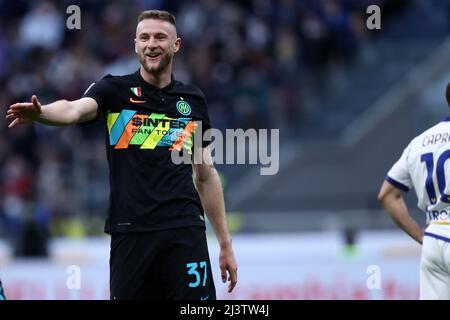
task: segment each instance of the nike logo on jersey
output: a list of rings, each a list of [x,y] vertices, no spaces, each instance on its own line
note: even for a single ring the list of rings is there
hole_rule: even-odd
[[[138,104],[140,103],[144,103],[147,101],[139,100],[134,100],[133,98],[129,98],[129,101],[132,103]]]

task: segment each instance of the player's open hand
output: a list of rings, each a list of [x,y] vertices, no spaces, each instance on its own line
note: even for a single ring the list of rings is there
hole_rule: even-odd
[[[36,96],[37,95],[33,95],[30,102],[18,103],[11,105],[7,111],[6,119],[13,119],[13,121],[9,124],[8,128],[12,128],[20,124],[28,123],[39,118],[39,116],[41,113],[41,105]]]
[[[219,260],[219,264],[221,271],[221,276],[223,284],[227,281],[227,271],[228,273],[228,281],[230,282],[228,288],[228,292],[231,293],[237,283],[237,263],[231,245],[225,248],[221,248],[220,253]]]

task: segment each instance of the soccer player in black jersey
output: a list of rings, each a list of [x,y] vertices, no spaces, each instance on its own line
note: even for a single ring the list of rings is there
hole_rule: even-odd
[[[167,11],[150,10],[140,13],[136,30],[135,47],[141,66],[135,73],[123,76],[106,76],[89,87],[82,98],[74,101],[61,100],[42,106],[34,94],[29,103],[17,103],[10,106],[6,118],[12,119],[11,128],[23,123],[35,121],[50,125],[63,125],[93,120],[100,116],[105,124],[107,155],[110,171],[110,200],[108,216],[105,225],[105,232],[111,235],[110,270],[110,299],[216,299],[205,233],[204,210],[207,214],[220,245],[219,263],[223,282],[229,281],[228,292],[232,291],[237,282],[237,266],[226,221],[224,201],[219,177],[212,165],[210,151],[206,143],[196,144],[193,136],[197,128],[208,129],[210,125],[205,97],[198,88],[177,81],[172,74],[172,63],[174,55],[180,48],[181,40],[177,35],[174,16]],[[172,151],[191,155],[200,151],[203,159],[202,164],[175,164],[171,157]]]

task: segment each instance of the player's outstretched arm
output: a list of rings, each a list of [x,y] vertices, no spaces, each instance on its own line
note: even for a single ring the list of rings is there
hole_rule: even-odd
[[[30,102],[15,103],[9,107],[6,114],[6,118],[12,120],[8,128],[12,128],[20,124],[28,123],[34,121],[49,125],[65,125],[92,120],[97,116],[97,112],[98,106],[96,101],[92,98],[86,97],[74,101],[60,100],[47,105],[41,105],[37,97],[33,95]]]
[[[229,281],[228,292],[232,292],[237,283],[237,263],[233,251],[231,238],[227,224],[223,194],[219,176],[217,172],[212,165],[211,155],[209,148],[201,148],[202,155],[203,159],[202,164],[193,164],[194,178],[195,184],[205,211],[217,237],[220,247],[219,265],[221,270],[221,277],[223,282]],[[227,278],[228,271],[228,280]]]
[[[402,191],[391,184],[385,180],[383,183],[378,196],[378,199],[383,205],[397,225],[415,240],[422,245],[423,233],[420,227],[415,220],[411,217],[405,202],[402,195]]]

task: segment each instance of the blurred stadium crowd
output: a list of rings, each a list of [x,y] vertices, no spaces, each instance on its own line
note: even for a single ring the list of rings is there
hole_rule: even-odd
[[[29,101],[32,94],[37,94],[41,102],[46,103],[62,98],[70,100],[78,99],[90,84],[106,74],[125,74],[137,70],[138,64],[133,47],[137,14],[144,9],[157,8],[169,10],[176,15],[178,31],[182,39],[182,50],[175,59],[174,73],[179,80],[196,84],[204,91],[209,101],[210,115],[214,126],[220,129],[231,128],[281,128],[282,138],[296,139],[299,128],[306,117],[302,102],[302,89],[309,86],[320,87],[329,66],[337,64],[350,64],[356,59],[360,43],[372,40],[366,28],[366,9],[369,4],[379,4],[383,9],[383,19],[393,19],[408,1],[369,0],[280,0],[226,1],[214,0],[192,1],[159,0],[123,1],[77,1],[73,0],[45,1],[0,0],[0,106],[4,113],[10,104],[20,101]],[[45,251],[36,239],[44,241],[48,235],[70,235],[97,234],[101,232],[107,208],[108,176],[105,155],[103,131],[99,122],[60,128],[37,125],[25,125],[9,131],[4,117],[0,117],[0,237],[6,237],[16,246],[18,254],[38,254]],[[66,8],[73,3],[81,7],[81,30],[66,29]],[[81,226],[74,217],[82,216],[84,222]]]

